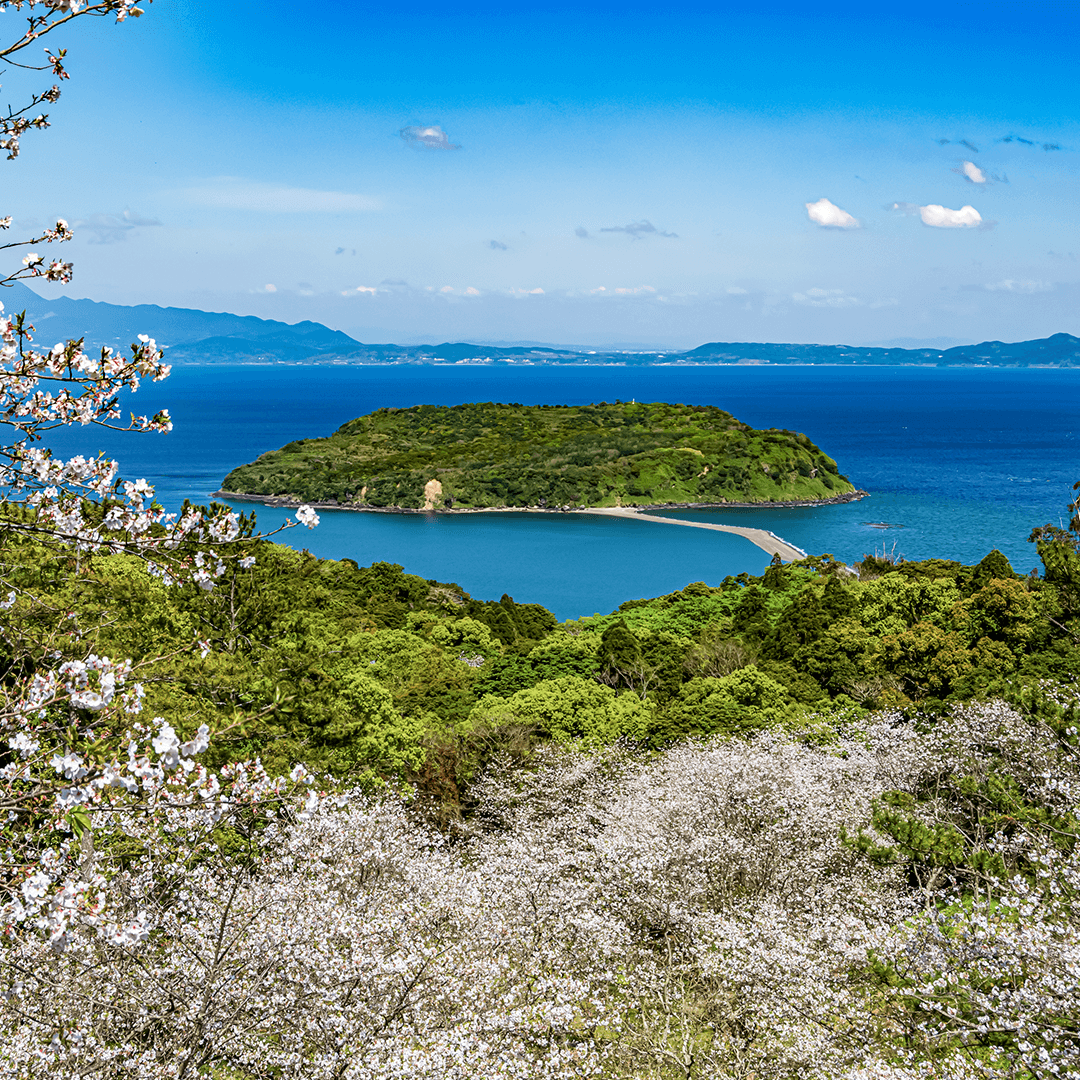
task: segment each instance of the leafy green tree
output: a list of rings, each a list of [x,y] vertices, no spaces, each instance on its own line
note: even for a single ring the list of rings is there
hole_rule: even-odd
[[[976,658],[957,631],[947,631],[930,622],[919,622],[899,633],[887,635],[883,640],[884,658],[889,670],[900,677],[908,694],[915,699],[927,697],[944,698],[950,694],[955,683],[967,676],[975,669]]]
[[[705,735],[723,732],[734,734],[748,732],[780,723],[791,714],[792,701],[785,686],[755,667],[744,667],[722,678],[695,678],[684,684],[677,698],[659,714],[650,732],[650,739],[655,745],[690,735]]]
[[[952,607],[961,598],[956,582],[948,578],[927,579],[896,573],[888,573],[864,585],[861,591],[859,617],[870,632],[881,635],[896,634],[919,623],[926,623],[941,627],[947,625]]]
[[[470,717],[469,724],[489,724],[495,721],[513,721],[531,726],[556,742],[580,740],[593,745],[606,745],[623,736],[638,740],[645,738],[653,716],[653,708],[634,694],[617,694],[611,687],[570,676],[541,682],[506,699],[488,695],[479,701]]]

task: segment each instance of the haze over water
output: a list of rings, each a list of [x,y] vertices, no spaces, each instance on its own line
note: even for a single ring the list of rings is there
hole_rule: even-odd
[[[348,419],[384,406],[492,401],[551,404],[625,399],[718,405],[754,427],[781,427],[807,433],[870,498],[852,504],[804,509],[702,511],[686,516],[769,529],[812,554],[827,551],[848,562],[885,549],[912,560],[936,556],[974,563],[995,546],[1023,573],[1039,563],[1028,536],[1033,526],[1063,520],[1080,465],[1076,435],[1080,413],[1080,371],[1039,369],[758,367],[311,367],[271,366],[179,368],[166,383],[144,387],[129,403],[140,412],[168,406],[176,428],[167,436],[135,436],[83,431],[58,432],[52,444],[64,454],[104,450],[120,459],[123,476],[150,479],[166,507],[176,510],[184,499],[207,502],[229,470],[293,439],[328,435]],[[396,562],[422,577],[456,582],[476,597],[496,599],[506,591],[519,601],[543,603],[563,619],[612,609],[625,600],[671,592],[693,581],[719,582],[726,574],[761,573],[768,556],[740,537],[695,529],[557,514],[396,515],[323,512],[320,528],[288,532],[284,541],[330,558]],[[236,502],[237,509],[255,509],[263,529],[279,523],[284,512]]]

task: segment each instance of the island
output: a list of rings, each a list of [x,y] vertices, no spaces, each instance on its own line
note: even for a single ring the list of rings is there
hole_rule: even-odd
[[[219,495],[283,504],[302,502],[355,509],[412,511],[647,506],[792,505],[852,500],[860,495],[834,462],[805,435],[781,429],[755,430],[714,405],[620,402],[570,406],[481,403],[384,408],[347,422],[329,437],[296,440],[230,472]]]

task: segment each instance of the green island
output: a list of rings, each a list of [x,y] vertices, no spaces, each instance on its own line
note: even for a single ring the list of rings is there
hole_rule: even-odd
[[[857,492],[832,459],[802,434],[780,429],[756,430],[715,406],[651,403],[601,403],[580,406],[473,403],[454,406],[421,405],[406,409],[384,408],[350,421],[329,437],[295,441],[231,472],[224,480],[221,493],[359,508],[414,510],[581,507],[640,505],[821,502],[852,498]]]

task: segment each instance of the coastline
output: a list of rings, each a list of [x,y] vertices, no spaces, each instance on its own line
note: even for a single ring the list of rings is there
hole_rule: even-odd
[[[418,508],[360,506],[353,504],[342,504],[336,501],[306,503],[316,510],[332,510],[362,513],[415,514],[540,513],[582,513],[598,511],[623,510],[638,514],[646,514],[651,511],[678,510],[776,509],[811,508],[855,502],[870,496],[869,492],[860,489],[819,500],[800,500],[768,502],[670,503],[628,504],[612,507],[575,507],[571,508],[530,506],[522,507],[504,507]],[[211,493],[211,498],[257,503],[274,508],[292,509],[306,504],[289,496],[266,496],[218,490]]]
[[[706,529],[734,534],[742,537],[772,556],[779,556],[783,562],[796,562],[808,557],[808,553],[768,530],[708,522],[691,521],[666,517],[650,512],[657,510],[694,510],[784,508],[809,508],[854,502],[869,496],[868,492],[860,489],[824,500],[811,500],[770,503],[685,503],[651,504],[645,506],[579,507],[564,509],[556,507],[509,507],[429,509],[360,507],[333,503],[311,503],[312,508],[323,510],[342,510],[363,513],[419,514],[545,513],[558,514],[588,514],[637,520],[654,523]],[[211,497],[258,503],[269,507],[291,509],[303,504],[290,498],[246,495],[218,490]]]

